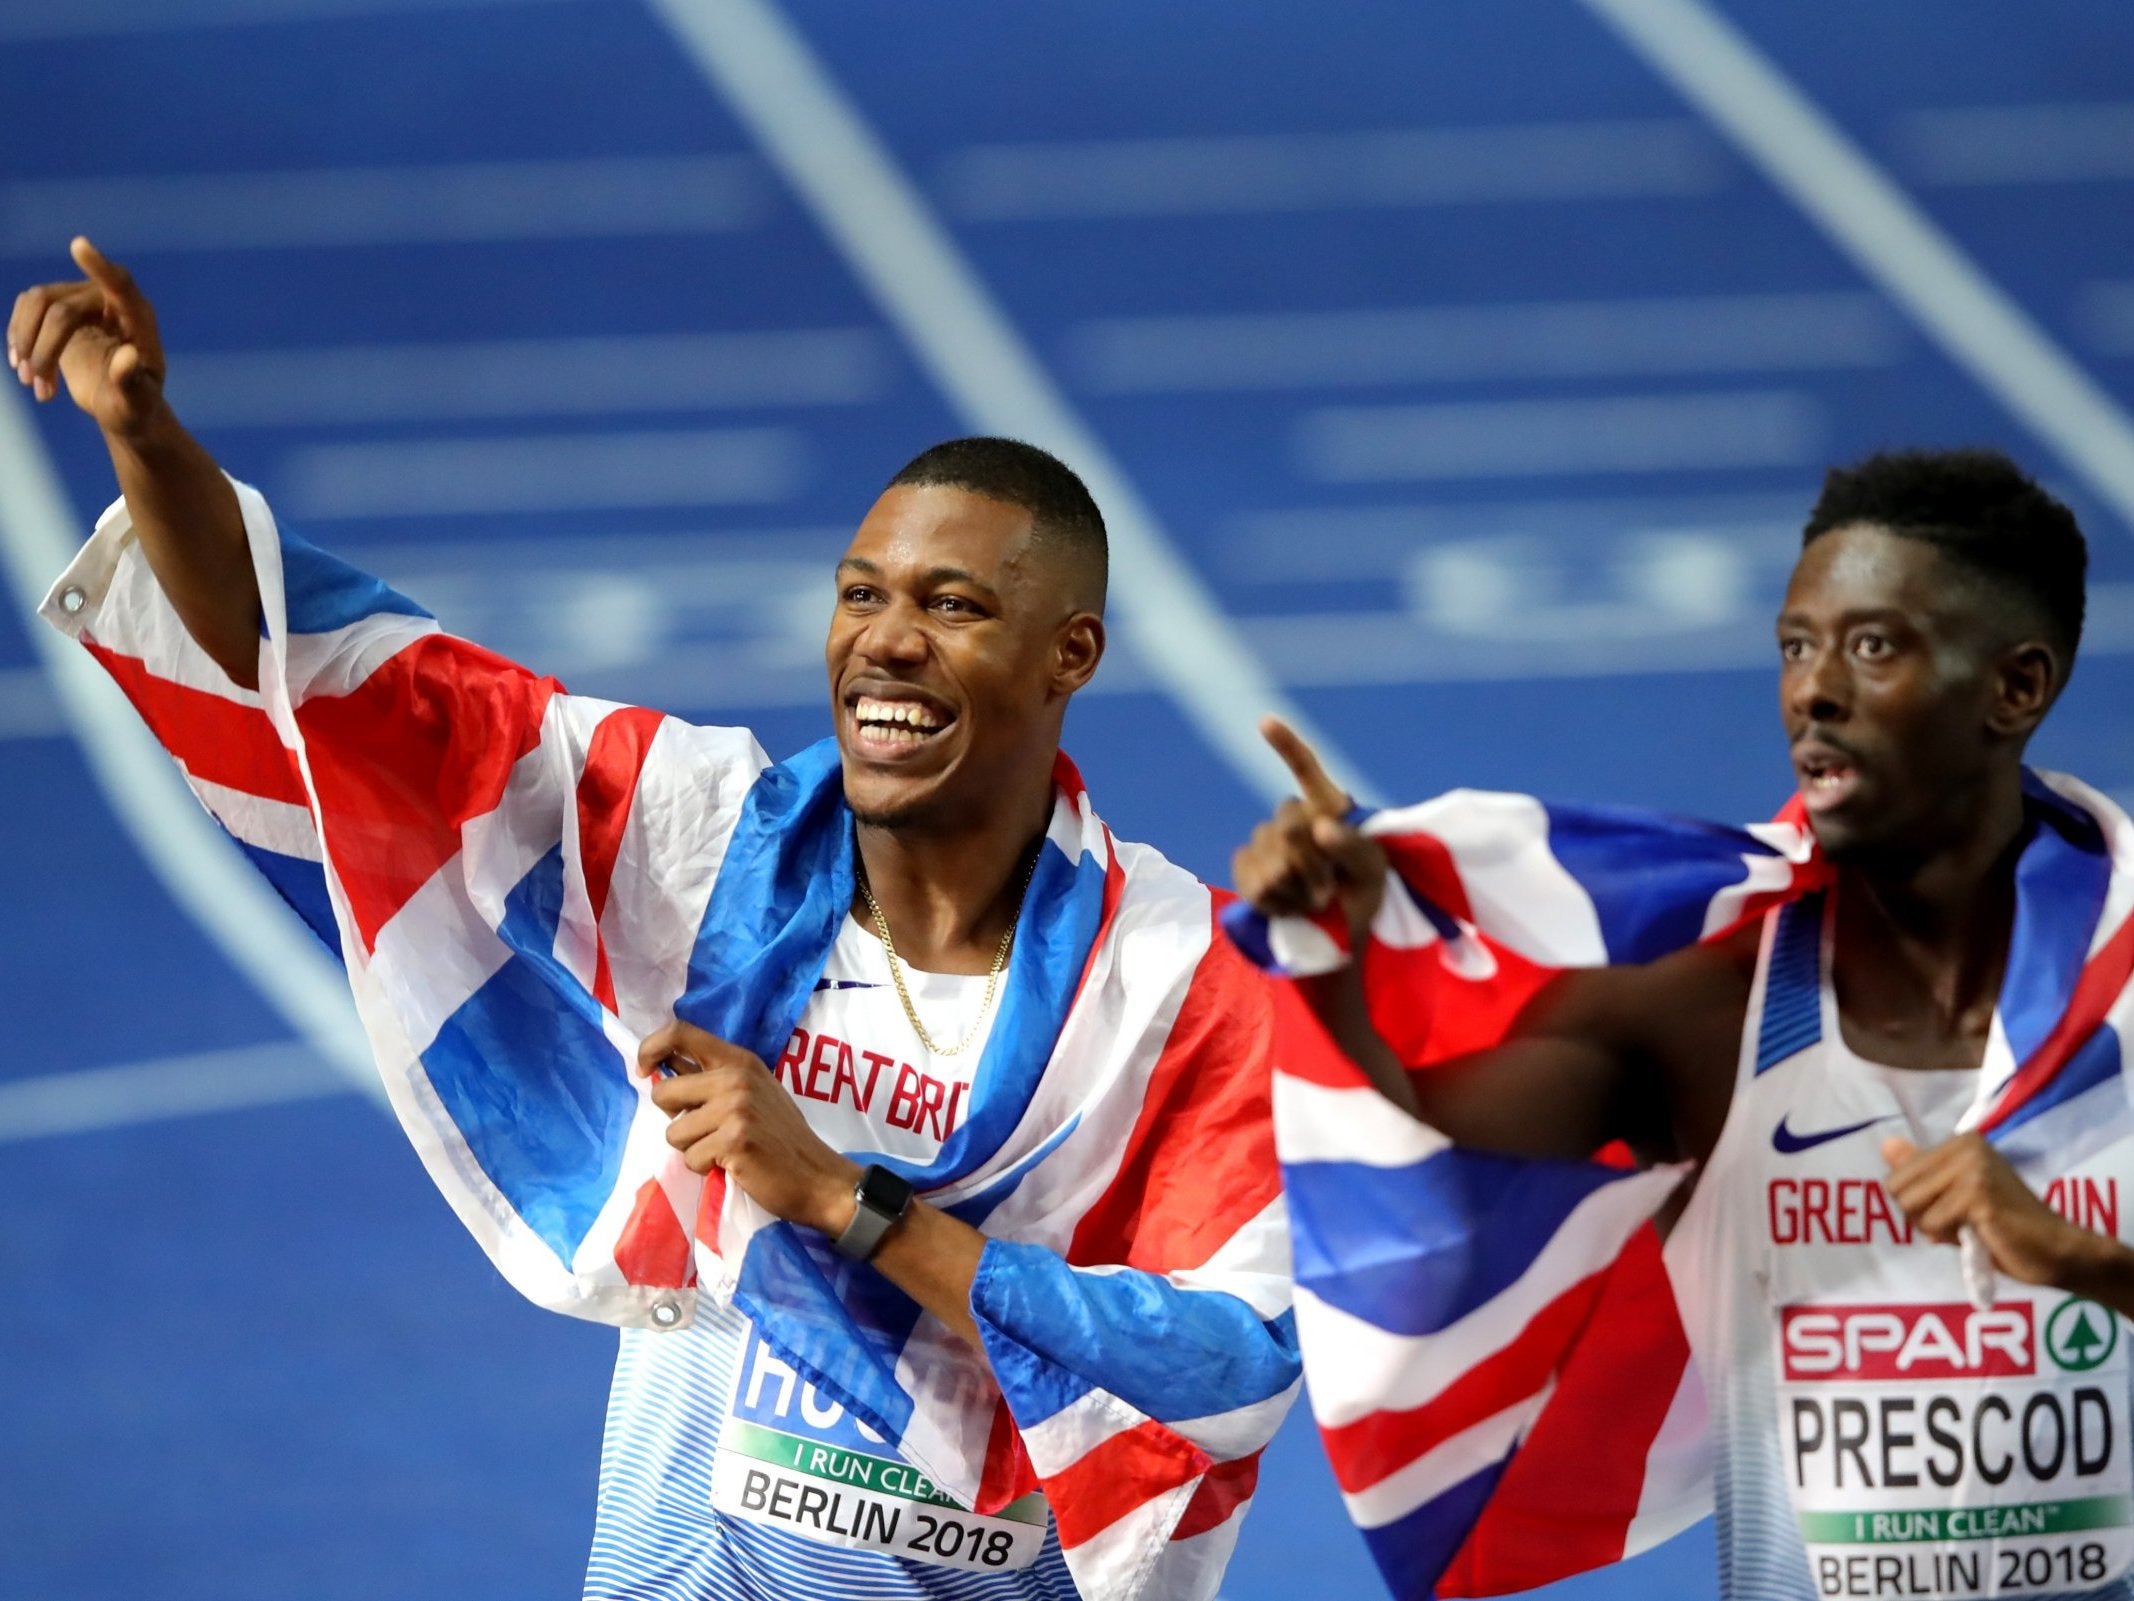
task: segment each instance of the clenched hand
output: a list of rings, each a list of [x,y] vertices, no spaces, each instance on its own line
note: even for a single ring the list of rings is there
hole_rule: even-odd
[[[1916,1228],[1932,1242],[1955,1245],[1963,1229],[1973,1230],[1991,1257],[1995,1268],[2022,1282],[2070,1290],[2127,1312],[2130,1287],[2134,1287],[2134,1256],[2121,1242],[2079,1227],[2052,1210],[2030,1190],[2006,1159],[1978,1134],[1966,1132],[1923,1151],[1900,1137],[1887,1138],[1880,1149],[1890,1169],[1885,1185]]]
[[[809,1127],[790,1095],[755,1054],[678,1020],[647,1036],[638,1050],[638,1071],[650,1076],[664,1067],[677,1074],[653,1085],[650,1099],[671,1118],[666,1138],[697,1174],[719,1168],[752,1199],[776,1216],[836,1236],[851,1222],[860,1166],[825,1144]]]

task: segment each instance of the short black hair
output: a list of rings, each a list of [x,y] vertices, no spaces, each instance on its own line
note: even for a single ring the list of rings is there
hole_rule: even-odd
[[[2025,602],[2064,657],[2063,672],[2071,668],[2085,621],[2086,541],[2071,510],[2041,488],[2004,453],[1988,448],[1883,452],[1830,472],[1804,530],[1803,547],[1834,529],[1863,523],[1883,527],[1898,535],[1927,542],[1992,584],[1994,593]]]
[[[1092,582],[1095,608],[1102,610],[1108,574],[1108,542],[1102,514],[1079,475],[1050,453],[1026,442],[1002,437],[976,436],[948,440],[919,453],[892,477],[889,485],[930,485],[955,487],[1023,508],[1032,515],[1034,531],[1042,538],[1056,541],[1080,564]]]

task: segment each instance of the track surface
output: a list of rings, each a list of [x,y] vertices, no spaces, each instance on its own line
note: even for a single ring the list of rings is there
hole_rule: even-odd
[[[1151,551],[1197,578],[1197,608],[1130,563],[1114,604],[1154,633],[1243,647],[1238,683],[1286,691],[1385,797],[1471,783],[1752,818],[1788,784],[1772,709],[1768,618],[1822,465],[1888,442],[2004,442],[2076,504],[2095,547],[2091,645],[2038,756],[2122,793],[2134,788],[2134,500],[2107,470],[2134,376],[2134,23],[2111,1],[1877,0],[1843,10],[1732,0],[1716,16],[1932,230],[1925,246],[1874,204],[1841,225],[1843,162],[1774,174],[1695,104],[1761,105],[1701,46],[1662,70],[1633,44],[1628,0],[1327,5],[1118,3],[937,7],[789,0],[781,23],[1012,332],[1023,371],[1145,504]],[[821,148],[820,105],[771,95],[782,133],[739,109],[686,38],[693,0],[0,0],[0,271],[9,288],[60,272],[74,230],[132,264],[161,304],[181,406],[222,457],[310,536],[398,579],[459,629],[594,691],[756,727],[775,752],[815,737],[829,561],[881,481],[917,446],[1015,412],[1014,388],[969,345],[970,296],[892,297],[909,249],[861,262],[838,242],[878,192],[844,179],[810,196],[771,152]],[[13,1027],[0,1076],[0,1596],[561,1598],[578,1593],[611,1336],[519,1305],[447,1218],[396,1133],[178,906],[99,786],[37,656],[19,592],[0,622],[0,899]],[[1069,736],[1113,826],[1215,876],[1262,804],[1222,728],[1258,707],[1191,695],[1123,640]],[[1234,1601],[1376,1594],[1300,1414],[1272,1454],[1227,1594]],[[77,537],[111,490],[94,433],[56,407],[30,426],[11,392],[0,516],[14,545]],[[1562,1589],[1583,1598],[1710,1593],[1703,1530],[1631,1566]],[[1938,249],[2008,300],[2020,337],[1955,347],[1934,330],[1955,305]],[[2102,388],[2022,400],[2037,348]],[[57,471],[66,530],[29,493],[40,460]]]

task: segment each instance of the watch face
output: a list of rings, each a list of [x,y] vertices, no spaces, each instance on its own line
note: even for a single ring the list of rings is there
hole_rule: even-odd
[[[856,1207],[852,1221],[834,1243],[837,1252],[857,1260],[865,1260],[871,1256],[888,1230],[906,1211],[914,1193],[913,1186],[906,1180],[878,1164],[868,1166],[855,1188]]]
[[[859,1204],[893,1219],[900,1217],[908,1206],[914,1192],[910,1182],[879,1164],[872,1164],[865,1170],[855,1192]]]

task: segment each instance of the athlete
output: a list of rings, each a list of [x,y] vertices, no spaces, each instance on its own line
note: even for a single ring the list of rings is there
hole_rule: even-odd
[[[2006,1082],[2011,1039],[2072,1030],[2091,931],[2125,915],[2125,881],[2112,872],[2126,819],[2084,786],[2027,772],[2022,752],[2069,678],[2083,622],[2086,548],[2072,515],[1996,453],[1883,454],[1827,476],[1777,621],[1780,705],[1804,812],[1830,883],[1723,936],[1647,963],[1569,971],[1541,987],[1500,1044],[1412,1073],[1373,1021],[1367,958],[1300,982],[1327,1031],[1391,1101],[1463,1145],[1534,1156],[1584,1156],[1619,1138],[1646,1160],[1694,1163],[1693,1187],[1667,1238],[1666,1261],[1713,1415],[1723,1593],[1731,1597],[2033,1594],[2134,1595],[2126,1341],[2113,1314],[2134,1315],[2134,1259],[2119,1198],[2134,1181],[2134,1145],[2122,1138],[2060,1169],[2042,1199],[1976,1127],[1981,1074]],[[1302,787],[1235,856],[1239,892],[1267,915],[1334,914],[1363,954],[1387,884],[1388,858],[1302,740],[1271,719],[1264,731]],[[2117,1071],[2110,1028],[2090,1035],[2041,1104]],[[2087,1103],[2108,1126],[2125,1105],[2115,1086]]]
[[[153,308],[126,272],[77,239],[80,279],[21,294],[8,327],[9,364],[42,402],[64,389],[102,428],[123,494],[47,607],[118,675],[218,817],[343,953],[389,1089],[433,1176],[513,1282],[542,1303],[623,1324],[587,1595],[606,1597],[1212,1597],[1267,1441],[1297,1387],[1279,1198],[1266,1131],[1263,992],[1213,931],[1211,894],[1151,851],[1111,840],[1057,747],[1065,709],[1103,655],[1103,520],[1077,477],[1044,452],[1009,440],[954,440],[911,461],[865,516],[839,564],[826,651],[835,739],[771,767],[748,737],[578,698],[439,630],[418,607],[277,531],[260,497],[227,479],[168,406]]]

